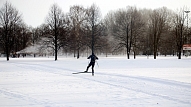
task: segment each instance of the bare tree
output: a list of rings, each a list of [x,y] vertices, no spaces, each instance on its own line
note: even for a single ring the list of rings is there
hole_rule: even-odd
[[[134,60],[136,57],[136,55],[139,50],[140,50],[141,46],[141,41],[145,34],[145,23],[142,18],[142,16],[140,12],[141,11],[138,11],[136,7],[129,7],[130,19],[131,20],[130,23],[130,33],[132,40],[131,38],[132,44],[132,48],[134,49],[132,49],[134,53]],[[130,53],[130,50],[129,51]]]
[[[159,44],[159,49],[158,49],[160,53],[161,54],[166,56],[167,55],[174,55],[174,54],[176,51],[176,47],[175,36],[173,36],[172,31],[174,29],[173,27],[174,23],[173,25],[173,20],[172,20],[174,16],[174,12],[171,10],[167,10],[168,15],[167,17],[166,26],[165,24],[165,29],[162,34],[161,37]]]
[[[46,20],[48,27],[49,30],[50,28],[49,34],[47,34],[48,36],[48,38],[51,38],[46,42],[50,42],[54,44],[51,45],[55,46],[53,48],[55,52],[54,51],[55,55],[55,62],[57,59],[57,55],[58,51],[62,45],[61,39],[63,35],[64,36],[63,34],[66,34],[62,32],[65,27],[66,23],[66,21],[63,13],[62,12],[61,8],[56,4],[53,4],[48,15]]]
[[[13,36],[14,32],[13,34],[14,30],[14,27],[19,26],[20,23],[21,25],[22,20],[21,15],[10,3],[6,2],[2,8],[0,10],[0,27],[2,27],[2,39],[1,41],[4,47],[3,47],[6,53],[7,58],[7,62],[9,60],[9,56],[13,46],[14,34]]]
[[[154,54],[154,59],[156,59],[157,54],[159,46],[159,44],[161,37],[162,33],[164,33],[166,29],[167,17],[167,8],[163,7],[164,8],[161,8],[153,10],[153,11],[150,16],[149,25],[149,34],[152,41],[153,50]]]
[[[90,36],[91,34],[91,39],[88,40],[91,40],[91,49],[93,54],[95,49],[95,46],[98,47],[99,47],[98,44],[101,34],[102,30],[101,23],[101,14],[99,8],[100,7],[98,7],[94,4],[89,8],[87,10],[88,17],[87,21],[86,26],[87,24],[87,30],[91,32],[87,32],[89,33]]]
[[[130,25],[131,23],[130,16],[131,18],[130,13],[127,12],[127,10],[120,10],[115,13],[115,18],[114,23],[115,21],[114,27],[115,27],[113,31],[113,34],[116,39],[117,41],[118,39],[118,46],[116,48],[117,50],[124,47],[126,48],[127,56],[128,59],[130,59],[130,51],[132,44],[132,36],[130,34]]]
[[[77,58],[79,58],[80,54],[80,50],[84,45],[85,41],[84,43],[84,29],[85,25],[84,27],[85,24],[83,23],[87,22],[87,13],[86,9],[82,6],[76,6],[78,5],[70,7],[70,11],[69,16],[70,16],[71,26],[72,28],[71,33],[74,37],[72,39],[75,46],[74,47],[74,51],[77,50]]]
[[[117,40],[117,46],[116,46],[114,51],[117,51],[121,49],[126,48],[127,56],[128,59],[130,59],[130,53],[132,49],[134,52],[134,59],[137,51],[139,47],[138,46],[140,42],[138,39],[139,37],[140,39],[142,35],[141,34],[143,31],[142,27],[143,29],[144,24],[142,20],[142,17],[140,13],[136,8],[137,7],[128,7],[125,9],[121,9],[115,12],[109,14],[108,17],[108,22],[107,22],[109,26],[106,27],[111,30],[108,31],[112,33],[109,33],[109,34],[114,36],[115,40]]]
[[[178,55],[178,59],[181,59],[181,55],[182,47],[184,43],[184,28],[185,30],[184,23],[185,21],[184,12],[182,8],[179,12],[180,13],[175,14],[173,20],[173,28],[172,33],[174,36],[176,43]]]

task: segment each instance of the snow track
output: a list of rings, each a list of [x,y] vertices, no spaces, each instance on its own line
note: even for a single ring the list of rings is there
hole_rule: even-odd
[[[51,102],[44,101],[40,100],[40,101],[36,99],[29,96],[27,96],[23,94],[15,92],[8,91],[1,89],[0,90],[0,94],[5,94],[3,95],[9,96],[10,100],[12,98],[16,99],[15,98],[18,100],[18,99],[23,101],[26,102],[30,102],[30,104],[22,105],[23,106],[29,106],[44,105],[51,105]],[[0,103],[0,105],[5,107],[8,105],[2,105]],[[19,106],[20,106],[20,104],[16,105]],[[10,104],[11,106],[13,105],[11,104]]]
[[[185,94],[187,95],[191,95],[191,91],[190,91],[191,87],[189,86],[184,86],[180,87],[173,84],[175,83],[164,82],[164,80],[161,80],[161,82],[158,80],[153,79],[147,80],[143,79],[142,77],[138,78],[127,76],[121,76],[111,75],[109,74],[110,79],[109,77],[108,79],[104,81],[94,80],[96,79],[92,79],[90,80],[95,81],[103,84],[110,85],[115,87],[122,88],[133,91],[138,92],[139,92],[153,96],[158,97],[164,98],[165,99],[174,101],[179,103],[183,103],[191,105],[190,99],[189,99],[191,96],[186,97],[183,99],[179,99],[179,96],[181,96]],[[170,93],[166,93],[168,92],[177,93],[177,94],[174,95]],[[102,73],[101,73],[102,75],[104,74]],[[190,88],[186,88],[189,87],[190,87]],[[107,75],[106,73],[105,75]],[[101,79],[103,80],[103,78]],[[88,79],[89,81],[89,78]],[[177,92],[178,90],[178,93]]]
[[[104,72],[104,69],[95,72],[95,76],[91,76],[91,74],[86,74],[72,75],[73,72],[77,72],[82,71],[84,67],[73,68],[70,66],[60,66],[63,65],[58,63],[50,64],[54,62],[45,63],[47,62],[40,63],[20,62],[8,62],[9,66],[21,71],[18,72],[12,69],[8,72],[16,72],[15,74],[6,74],[6,69],[1,69],[0,73],[5,73],[5,79],[12,81],[10,77],[18,76],[18,78],[24,78],[15,82],[10,82],[4,83],[0,82],[0,96],[6,96],[4,97],[0,97],[0,99],[5,100],[9,99],[14,99],[18,100],[20,104],[16,103],[16,101],[13,101],[13,105],[5,103],[0,104],[0,106],[35,106],[49,106],[53,107],[58,106],[74,106],[74,107],[78,105],[83,106],[88,106],[97,107],[102,106],[115,107],[117,106],[124,107],[128,105],[136,107],[141,106],[145,107],[152,106],[152,107],[157,106],[176,107],[180,106],[189,107],[191,106],[191,83],[186,83],[158,78],[151,77],[137,76],[128,75],[128,73],[108,72]],[[29,77],[35,78],[33,79],[27,77]]]

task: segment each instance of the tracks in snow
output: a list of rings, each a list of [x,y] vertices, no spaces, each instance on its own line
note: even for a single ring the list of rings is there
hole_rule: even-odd
[[[85,79],[86,80],[99,83],[101,84],[108,85],[114,87],[121,88],[129,90],[146,94],[152,96],[159,97],[164,99],[173,101],[179,103],[188,104],[186,105],[191,105],[191,100],[190,102],[191,96],[191,84],[187,84],[178,82],[165,80],[153,78],[129,76],[128,75],[114,74],[107,73],[97,72],[95,77],[90,76],[88,77],[83,75],[75,76],[77,78]],[[32,64],[28,65],[28,63],[10,63],[16,66],[21,67],[25,69],[30,69],[41,72],[46,72],[54,74],[66,76],[70,76],[75,77],[72,74],[72,72],[76,72],[80,71],[70,69],[54,67],[47,65]],[[6,91],[0,90],[1,93],[5,93],[6,95]]]
[[[186,104],[191,105],[191,100],[190,102],[191,95],[190,97],[191,93],[189,86],[190,88],[191,86],[186,85],[182,85],[180,86],[177,84],[176,86],[175,83],[167,82],[165,84],[164,80],[161,80],[161,83],[159,80],[151,79],[145,80],[144,78],[140,77],[141,78],[135,77],[126,76],[120,75],[115,75],[109,74],[108,73],[109,78],[106,78],[104,76],[101,81],[97,79],[87,78],[86,79],[104,84],[112,86],[129,90],[146,94],[148,95],[155,96],[165,99],[173,101],[180,103],[182,103]],[[185,96],[185,98],[181,99],[179,99],[183,97],[181,96]],[[103,80],[105,78],[105,80],[104,82]],[[101,73],[102,75],[103,75],[103,73]],[[108,75],[106,74],[104,74],[104,75]],[[170,92],[172,93],[167,93]],[[175,93],[177,94],[172,94]]]

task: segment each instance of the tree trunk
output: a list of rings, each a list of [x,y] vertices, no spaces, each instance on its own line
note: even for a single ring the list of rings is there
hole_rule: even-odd
[[[179,48],[178,53],[178,59],[181,59],[181,48]]]
[[[179,51],[178,54],[178,59],[181,59],[181,51]]]
[[[134,50],[134,59],[136,59],[136,52]]]
[[[78,48],[77,53],[77,59],[79,59],[79,58],[80,54],[79,56],[80,53]]]
[[[6,26],[5,31],[5,36],[6,42],[5,40],[6,47],[5,45],[6,49],[6,53],[7,61],[9,61],[9,45],[8,47],[9,43],[8,32],[7,24]]]
[[[57,43],[57,37],[56,28],[55,30],[55,61],[57,61],[57,53],[58,49],[56,48],[58,48]]]
[[[130,59],[130,55],[129,55],[129,52],[127,47],[127,59]],[[128,46],[127,46],[128,47]]]
[[[157,53],[158,52],[154,51],[154,59],[156,59]]]
[[[156,59],[157,53],[157,45],[156,38],[156,34],[154,34],[154,45],[153,43],[154,49],[154,59]]]
[[[55,51],[55,61],[57,61],[57,46],[54,48],[56,48]]]
[[[127,59],[130,59],[129,53],[130,55],[129,50],[130,50],[128,44],[129,46],[129,40],[128,42],[129,38],[128,32],[129,34],[128,30],[128,26],[127,24],[126,35],[126,41],[127,45],[126,43],[127,55]]]
[[[154,44],[154,59],[156,59],[157,53],[157,47],[155,42]],[[155,40],[154,39],[154,41],[155,41]]]
[[[57,53],[58,49],[56,48],[58,48],[57,43],[57,35],[58,37],[57,32],[57,19],[55,11],[54,12],[54,22],[55,20],[54,24],[55,23],[54,27],[55,41],[55,61],[57,61]]]
[[[9,54],[8,43],[7,42],[9,41],[6,41],[6,53],[7,61],[9,61]]]

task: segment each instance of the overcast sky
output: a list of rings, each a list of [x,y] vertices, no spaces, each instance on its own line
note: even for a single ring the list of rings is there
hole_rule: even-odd
[[[65,13],[69,11],[70,6],[77,5],[82,5],[85,7],[90,7],[94,2],[100,8],[102,15],[103,16],[107,14],[110,10],[115,10],[120,8],[124,8],[127,6],[135,6],[138,8],[148,8],[153,9],[165,6],[170,9],[174,10],[174,11],[185,6],[186,7],[190,9],[191,9],[191,0],[0,0],[0,8],[1,8],[3,4],[7,1],[11,3],[22,15],[25,23],[30,26],[35,27],[39,26],[40,25],[45,22],[45,19],[47,15],[52,4],[57,3],[62,9]]]

